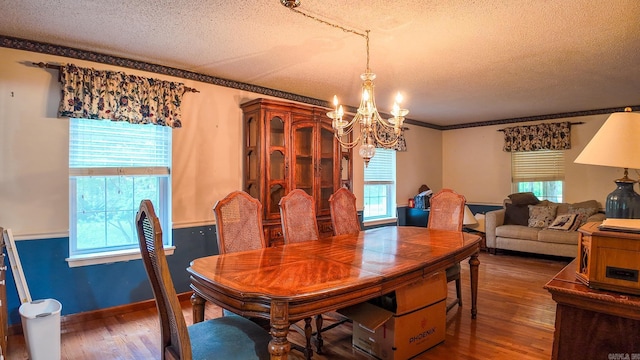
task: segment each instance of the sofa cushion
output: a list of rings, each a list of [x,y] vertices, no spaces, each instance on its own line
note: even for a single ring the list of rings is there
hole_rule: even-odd
[[[596,209],[596,211],[599,207],[599,203],[595,200],[588,200],[586,201],[580,202],[578,203],[574,203],[570,204],[571,207],[576,208],[589,208]]]
[[[590,216],[595,215],[598,211],[598,206],[596,201],[592,200],[593,203],[587,202],[578,203],[569,205],[568,214],[576,214],[579,222],[579,227],[585,224]]]
[[[534,205],[539,203],[540,202],[538,198],[531,192],[522,192],[518,193],[514,193],[507,196],[511,201],[512,204],[519,205]]]
[[[505,206],[504,225],[519,225],[526,226],[528,225],[529,213],[528,205],[517,205],[509,203],[506,203]]]
[[[528,227],[547,228],[553,221],[556,217],[557,205],[549,205],[545,206],[535,205],[529,205],[529,214]]]
[[[516,225],[502,225],[495,228],[497,238],[498,237],[509,238],[529,240],[538,240],[538,232],[541,230],[538,228],[534,228],[526,226]]]
[[[560,231],[549,229],[541,229],[538,233],[538,241],[552,243],[576,245],[578,244],[579,232],[575,231]],[[576,256],[577,254],[577,246],[576,248]]]
[[[562,215],[564,214],[568,214],[568,211],[570,204],[566,203],[552,203],[550,204],[554,204],[558,206],[557,209],[556,216]]]

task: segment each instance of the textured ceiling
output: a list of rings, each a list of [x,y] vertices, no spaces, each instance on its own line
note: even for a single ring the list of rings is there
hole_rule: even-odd
[[[509,0],[461,0],[451,1],[419,0],[301,0],[300,10],[322,19],[359,32],[370,30],[370,67],[376,74],[376,101],[381,111],[389,112],[396,91],[403,92],[410,119],[443,126],[513,118],[621,107],[640,104],[640,1],[636,0]],[[113,0],[0,0],[0,35],[50,43],[168,66],[329,101],[336,93],[342,102],[355,107],[359,103],[360,75],[366,68],[366,44],[364,38],[292,12],[280,4],[280,0],[223,1],[219,0],[140,0],[128,2]]]

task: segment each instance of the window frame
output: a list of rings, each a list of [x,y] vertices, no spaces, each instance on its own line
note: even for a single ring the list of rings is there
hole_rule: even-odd
[[[376,153],[370,161],[369,165],[364,170],[363,193],[364,201],[363,222],[365,226],[392,222],[397,221],[396,188],[396,151],[392,149],[387,149],[377,148]],[[385,196],[387,203],[385,214],[371,216],[367,216],[367,206],[368,200],[367,195],[367,186],[379,186],[381,185],[385,186]],[[367,180],[367,172],[373,170],[379,170],[371,175],[373,177]],[[390,169],[392,174],[384,173],[383,169]],[[385,163],[378,164],[382,159]],[[382,152],[386,152],[383,156]]]
[[[72,143],[73,139],[72,127],[78,125],[77,121],[84,121],[91,122],[105,120],[82,119],[70,119],[69,157],[69,257],[66,259],[70,267],[82,266],[119,261],[125,261],[140,258],[140,252],[135,229],[135,216],[138,204],[132,204],[134,215],[131,220],[133,232],[132,237],[135,241],[129,244],[82,250],[78,249],[78,234],[77,230],[78,218],[77,200],[78,192],[78,179],[96,177],[105,179],[123,177],[130,178],[134,181],[138,178],[152,178],[157,184],[157,200],[155,204],[156,210],[163,232],[163,242],[166,254],[170,256],[175,248],[172,243],[171,208],[171,183],[172,133],[170,127],[160,138],[166,154],[160,158],[165,166],[126,166],[91,166],[77,167],[77,164],[72,166],[73,148]],[[106,203],[99,211],[108,212]],[[160,125],[136,124],[132,126],[158,126]],[[152,134],[154,140],[158,140],[158,135]],[[81,144],[77,149],[82,152],[83,148]],[[100,160],[109,161],[108,156]]]

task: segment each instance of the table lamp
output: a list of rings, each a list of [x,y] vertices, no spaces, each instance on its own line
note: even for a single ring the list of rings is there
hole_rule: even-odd
[[[477,226],[478,222],[474,215],[471,211],[467,205],[466,204],[464,210],[463,225],[464,227],[473,228],[476,224]]]
[[[634,187],[635,181],[628,177],[628,168],[640,169],[640,114],[631,112],[631,108],[626,108],[624,112],[618,112],[611,114],[607,120],[574,161],[576,163],[624,168],[624,176],[620,179],[615,180],[617,188],[607,196],[605,210],[606,218],[640,218],[640,195],[635,192]]]

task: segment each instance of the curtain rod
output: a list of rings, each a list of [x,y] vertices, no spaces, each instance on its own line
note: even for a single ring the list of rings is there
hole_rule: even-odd
[[[584,122],[571,122],[570,125],[579,125],[584,124]],[[503,132],[506,130],[504,129],[499,129],[496,131]],[[525,124],[524,126],[526,126]]]
[[[61,69],[61,65],[46,63],[41,62],[37,63],[33,62],[32,64],[41,68],[45,68],[57,70],[59,71]],[[190,92],[199,93],[200,91],[194,88],[189,87],[185,86],[185,92]]]

